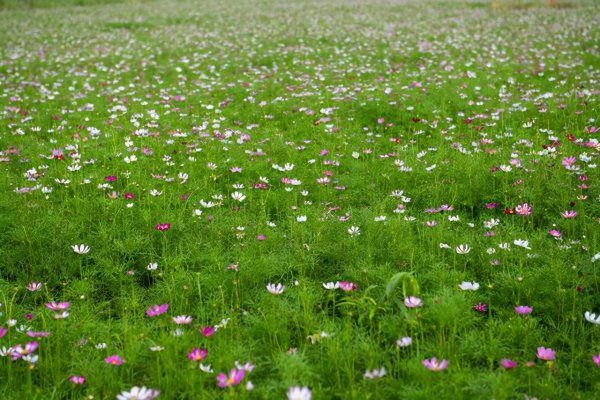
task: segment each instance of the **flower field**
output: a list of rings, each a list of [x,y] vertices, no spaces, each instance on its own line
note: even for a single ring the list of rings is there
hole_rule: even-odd
[[[594,1],[375,0],[121,1],[56,0],[52,2],[0,0],[0,398],[5,399],[535,399],[595,399],[600,388],[600,148],[600,6]]]

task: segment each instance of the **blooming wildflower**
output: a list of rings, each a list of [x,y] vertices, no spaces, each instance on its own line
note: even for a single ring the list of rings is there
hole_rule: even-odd
[[[19,344],[16,345],[12,348],[13,350],[11,354],[13,361],[23,357],[31,354],[37,350],[38,346],[38,342],[36,341],[34,342],[30,342],[26,343],[24,347]]]
[[[478,312],[483,313],[487,312],[488,308],[486,304],[484,303],[477,303],[477,304],[473,306],[473,309]]]
[[[459,286],[460,289],[464,291],[475,291],[479,289],[480,285],[479,283],[475,282],[471,282],[463,281]]]
[[[199,364],[199,368],[202,372],[209,373],[213,373],[214,371],[211,367],[211,365],[210,364],[205,366],[205,365],[201,363]]]
[[[437,359],[438,358],[434,357],[432,358],[423,360],[422,363],[426,368],[432,371],[437,372],[442,371],[447,368],[448,364],[448,361],[444,359],[440,362],[439,363]]]
[[[152,271],[157,269],[158,265],[156,262],[152,262],[148,264],[146,268],[147,268],[148,271]]]
[[[600,315],[586,311],[584,315],[586,320],[597,325],[600,325]]]
[[[554,350],[550,348],[538,347],[537,350],[537,357],[542,360],[547,361],[551,361],[555,359],[555,354]]]
[[[69,377],[69,381],[74,384],[79,385],[84,384],[86,380],[87,379],[83,376],[72,375]]]
[[[28,284],[26,288],[30,291],[39,291],[42,287],[42,283],[40,282],[32,282]]]
[[[339,283],[338,281],[339,287],[342,291],[356,291],[357,287],[355,283],[347,281],[340,281]]]
[[[52,303],[46,303],[45,306],[49,309],[55,311],[65,310],[69,308],[70,307],[70,303],[68,302],[63,302],[57,303],[54,301],[50,302]]]
[[[531,214],[532,210],[531,206],[529,204],[525,203],[524,204],[516,206],[514,211],[517,215],[528,216]]]
[[[561,233],[561,232],[555,229],[553,229],[548,232],[548,233],[552,236],[556,238],[560,238],[562,234]]]
[[[200,349],[196,347],[192,351],[188,353],[188,359],[192,360],[193,361],[200,361],[206,357],[207,353],[207,349]]]
[[[235,192],[231,194],[232,199],[236,201],[241,202],[245,200],[246,198],[246,196],[239,192]]]
[[[517,246],[522,247],[526,249],[531,250],[531,249],[529,246],[529,242],[526,240],[521,239],[517,239],[512,242]]]
[[[245,370],[241,369],[237,370],[235,368],[230,371],[229,377],[224,373],[219,373],[217,377],[217,385],[222,388],[238,385],[243,379],[245,374]]]
[[[364,374],[364,378],[368,379],[372,379],[381,378],[386,375],[386,371],[384,367],[383,367],[379,369],[375,369],[372,371],[367,370]]]
[[[360,228],[356,226],[351,226],[348,230],[348,234],[353,237],[359,236],[360,234]]]
[[[190,324],[192,321],[193,320],[191,316],[175,316],[177,317],[173,317],[173,321],[177,324]]]
[[[502,359],[500,363],[503,368],[508,369],[512,369],[517,367],[517,362],[509,359]]]
[[[397,340],[395,344],[399,347],[407,347],[411,345],[412,343],[412,338],[410,337],[402,337],[402,338]]]
[[[576,217],[577,216],[577,212],[573,210],[566,210],[561,213],[561,216],[566,219],[571,219]]]
[[[206,337],[209,337],[213,335],[216,331],[216,329],[210,326],[207,326],[202,329],[201,334]]]
[[[285,288],[285,286],[280,283],[276,285],[272,283],[269,283],[266,287],[268,291],[272,294],[279,295],[283,293]]]
[[[311,390],[307,387],[304,387],[294,386],[289,388],[287,395],[288,400],[311,400],[312,396]]]
[[[117,395],[117,400],[151,400],[155,399],[159,396],[160,392],[159,390],[146,388],[147,387],[141,387],[134,386],[128,391],[123,391],[121,394]]]
[[[469,253],[471,249],[468,244],[462,244],[458,246],[457,246],[455,250],[457,254],[467,254]]]
[[[154,352],[159,352],[164,350],[164,347],[160,346],[151,346],[149,349]]]
[[[592,355],[593,362],[597,365],[600,366],[600,355]]]
[[[160,223],[155,226],[155,228],[156,230],[161,231],[165,231],[170,229],[171,225],[170,223]]]
[[[237,369],[239,369],[244,370],[248,372],[252,372],[255,366],[249,361],[242,365],[236,360],[234,363]]]
[[[74,252],[81,255],[86,254],[90,251],[90,247],[89,246],[84,244],[79,244],[81,245],[72,245],[71,247]]]
[[[30,330],[26,332],[26,335],[33,338],[34,337],[47,337],[51,335],[51,333],[50,332],[40,331],[32,331]],[[2,337],[1,332],[1,326],[0,329],[0,337]]]
[[[323,287],[328,290],[337,289],[339,288],[339,282],[328,282],[326,283],[322,283]]]
[[[152,317],[160,315],[164,313],[168,310],[169,305],[168,304],[164,304],[160,306],[159,306],[155,304],[146,311],[148,317]]]
[[[412,308],[421,307],[423,304],[422,298],[421,300],[420,298],[413,296],[409,296],[404,299],[404,303],[407,308]]]
[[[533,308],[528,306],[518,306],[514,308],[515,312],[521,315],[524,315],[529,314],[532,312]]]
[[[307,220],[307,216],[303,215],[301,216],[297,216],[296,218],[297,222],[306,222]]]
[[[105,357],[105,362],[109,364],[115,366],[119,366],[121,365],[126,361],[117,355],[112,355],[106,358]]]

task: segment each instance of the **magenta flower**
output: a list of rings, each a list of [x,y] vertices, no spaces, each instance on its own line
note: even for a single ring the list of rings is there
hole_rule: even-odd
[[[573,210],[566,210],[561,213],[561,216],[566,219],[571,219],[576,217],[577,216],[577,212]]]
[[[84,376],[71,375],[68,380],[72,383],[77,385],[81,385],[85,383],[86,379]]]
[[[168,310],[169,305],[168,304],[164,304],[160,306],[159,306],[155,304],[146,311],[148,317],[152,317],[160,315],[164,313]]]
[[[155,226],[156,230],[161,231],[165,231],[170,229],[171,225],[170,223],[166,223],[160,224],[160,223]]]
[[[517,205],[514,210],[516,214],[524,216],[528,216],[531,214],[532,210],[531,206],[529,204],[525,203],[521,205]]]
[[[202,329],[201,334],[206,337],[209,337],[213,335],[216,331],[213,327],[209,326],[207,326]]]
[[[432,358],[423,360],[422,363],[426,368],[432,371],[437,372],[442,371],[447,368],[448,364],[448,361],[444,359],[440,362],[437,361],[439,360],[435,357]]]
[[[517,367],[517,362],[509,359],[502,359],[500,363],[503,368],[508,369],[512,369]]]
[[[13,347],[13,350],[11,354],[12,358],[13,361],[18,359],[29,355],[36,351],[38,347],[38,342],[28,342],[24,347],[19,344]]]
[[[126,362],[126,361],[117,355],[112,355],[106,358],[105,357],[105,362],[111,365],[115,366],[119,366]]]
[[[548,233],[552,236],[556,238],[560,238],[562,234],[561,233],[561,232],[555,229],[553,229],[548,232]]]
[[[577,159],[573,156],[568,156],[570,157],[565,157],[561,162],[564,167],[569,168],[575,163]]]
[[[207,349],[200,349],[196,347],[192,351],[188,353],[188,359],[192,360],[193,361],[200,361],[204,359],[206,357],[207,353]]]
[[[105,181],[110,182],[115,182],[117,179],[117,177],[112,175],[105,177]]]
[[[414,296],[410,296],[405,298],[404,303],[407,308],[415,308],[420,307],[424,304],[423,303],[422,299],[419,298]]]
[[[0,338],[4,337],[8,331],[8,329],[4,327],[0,326]]]
[[[49,309],[55,311],[59,311],[68,309],[70,307],[70,303],[68,302],[63,302],[57,303],[54,301],[50,302],[52,303],[46,303],[45,306]]]
[[[555,354],[554,350],[550,348],[538,347],[537,350],[537,358],[538,358],[545,361],[551,361],[555,359]]]
[[[344,291],[356,291],[357,287],[355,283],[347,281],[340,281],[339,284],[339,288]]]
[[[532,311],[532,307],[526,306],[518,306],[514,308],[515,312],[521,315],[523,315],[530,314]]]
[[[230,371],[229,377],[224,373],[219,373],[217,377],[217,385],[222,388],[238,385],[243,379],[245,374],[245,370],[241,369],[237,370],[235,368]]]
[[[600,366],[600,355],[592,355],[593,362],[597,365]]]
[[[478,312],[483,313],[487,312],[488,308],[486,304],[484,303],[478,303],[473,306],[473,309]]]
[[[47,337],[51,335],[51,333],[50,332],[40,331],[39,332],[33,331],[27,331],[26,335],[33,338],[34,337]],[[1,338],[1,334],[0,336]]]

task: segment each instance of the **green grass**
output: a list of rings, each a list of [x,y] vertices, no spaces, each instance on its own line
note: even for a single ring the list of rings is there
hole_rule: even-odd
[[[165,399],[284,399],[292,386],[309,387],[313,399],[518,399],[595,399],[597,391],[600,328],[583,318],[586,311],[599,313],[600,193],[598,186],[598,84],[598,5],[584,0],[568,8],[548,9],[531,2],[531,13],[515,9],[496,10],[483,1],[267,1],[229,2],[205,1],[123,2],[86,1],[18,2],[0,1],[0,331],[0,399],[109,399],[135,386],[157,389]],[[217,386],[217,374],[237,368],[235,362],[252,364],[241,383],[224,389]],[[37,360],[13,356],[7,348],[38,341]],[[445,371],[428,371],[422,360],[434,358],[450,360]],[[195,348],[207,349],[203,372],[187,355]],[[66,318],[45,306],[52,301],[71,303]],[[357,290],[324,289],[327,282],[352,282]],[[555,350],[555,361],[538,359],[539,346]],[[166,313],[148,318],[147,311],[154,305],[169,304]],[[422,307],[409,308],[404,303],[410,295],[422,298]],[[370,380],[364,372],[385,367],[386,376]],[[527,202],[533,208],[530,216],[519,215],[514,209]],[[270,283],[286,285],[282,294],[270,294],[266,287]],[[126,363],[113,367],[104,360],[118,354]],[[190,325],[175,325],[174,316],[192,316]],[[478,291],[460,290],[462,282],[478,282]],[[533,306],[531,315],[518,315],[514,306]],[[72,245],[89,245],[87,254],[75,254]],[[502,368],[503,358],[518,362],[516,369]],[[68,381],[73,374],[87,378],[81,386]],[[407,348],[396,345],[403,336],[413,339]],[[209,338],[200,333],[206,327],[219,327]],[[27,337],[27,332],[50,332],[49,337]],[[566,169],[570,155],[576,157],[575,169]],[[578,213],[573,219],[560,215],[569,209]],[[41,284],[39,291],[26,289],[31,282]]]

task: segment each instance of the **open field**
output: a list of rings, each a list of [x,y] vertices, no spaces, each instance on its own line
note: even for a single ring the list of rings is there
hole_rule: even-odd
[[[600,6],[593,0],[573,1],[552,9],[528,0],[493,8],[490,1],[344,0],[155,1],[22,3],[6,0],[0,4],[0,399],[116,399],[219,399],[596,399],[600,390],[600,81]],[[132,394],[134,385],[148,390]]]

